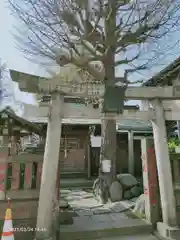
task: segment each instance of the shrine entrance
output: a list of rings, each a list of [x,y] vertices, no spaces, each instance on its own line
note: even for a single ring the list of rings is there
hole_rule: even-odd
[[[66,118],[77,119],[81,118],[86,119],[112,119],[116,120],[123,119],[139,119],[149,121],[152,123],[154,142],[154,148],[152,148],[152,142],[150,149],[147,142],[142,143],[145,155],[148,155],[144,158],[143,156],[144,165],[146,159],[147,163],[144,169],[148,169],[151,173],[153,168],[150,162],[157,165],[157,172],[159,183],[159,189],[162,214],[162,222],[158,223],[157,226],[160,231],[165,230],[164,232],[170,234],[171,231],[180,231],[176,228],[177,224],[177,219],[175,195],[168,147],[165,120],[180,120],[180,111],[174,108],[166,105],[166,100],[172,100],[180,99],[180,91],[179,86],[165,87],[129,87],[126,89],[124,98],[126,99],[146,101],[147,104],[139,111],[125,110],[119,114],[113,112],[109,113],[101,113],[101,107],[98,112],[90,106],[85,105],[83,111],[79,112],[77,111],[71,112],[71,108],[69,104],[64,103],[64,95],[72,95],[85,98],[94,96],[102,99],[105,91],[104,85],[87,83],[83,84],[76,84],[75,87],[68,85],[61,85],[59,88],[59,83],[57,79],[53,81],[49,80],[36,79],[37,83],[34,86],[34,92],[36,92],[38,87],[40,92],[46,94],[50,89],[51,93],[51,101],[45,104],[47,108],[48,105],[48,124],[47,133],[42,175],[43,182],[40,189],[37,223],[37,228],[42,228],[44,227],[50,231],[52,220],[52,203],[54,196],[54,189],[56,185],[56,175],[53,173],[58,171],[59,153],[59,149],[62,133],[62,120]],[[154,181],[151,181],[147,170],[144,173],[148,180],[147,186],[144,179],[144,184],[146,199],[146,217],[151,216],[152,209],[155,208],[155,197],[151,197],[150,191],[155,188],[155,175],[151,178]],[[28,83],[26,88],[24,84],[23,86],[28,92]],[[46,217],[46,227],[44,220]],[[52,162],[48,160],[52,158]],[[44,103],[40,106],[43,107]]]
[[[86,170],[85,166],[86,166],[90,156],[89,155],[88,148],[89,142],[88,135],[89,129],[88,125],[83,126],[65,125],[62,128],[62,134],[60,146],[59,160],[60,162],[60,172],[61,174],[66,173],[72,174],[79,173],[86,174],[85,170]]]
[[[145,159],[146,161],[146,165],[143,169],[149,169],[143,172],[144,185],[144,189],[146,200],[146,218],[153,222],[158,223],[157,214],[155,218],[152,212],[158,213],[159,206],[158,203],[161,202],[162,216],[162,223],[158,224],[159,228],[169,226],[177,226],[177,217],[175,195],[170,161],[167,141],[167,137],[165,124],[165,120],[176,120],[180,119],[180,114],[175,109],[171,108],[171,110],[167,109],[165,99],[179,99],[180,95],[176,92],[174,87],[155,88],[151,87],[139,88],[126,89],[126,98],[134,99],[146,100],[146,106],[142,106],[140,111],[125,110],[122,114],[117,115],[112,113],[102,114],[100,110],[98,112],[93,110],[94,109],[88,106],[84,106],[84,111],[80,113],[74,112],[73,114],[68,112],[68,105],[65,104],[63,96],[56,93],[49,104],[51,111],[51,119],[49,119],[47,141],[51,142],[51,139],[55,138],[60,140],[60,136],[55,133],[55,126],[58,127],[62,122],[62,118],[61,116],[73,118],[91,118],[93,113],[93,118],[110,119],[139,119],[149,121],[152,123],[154,142],[153,146],[149,146],[147,142],[143,144],[143,148],[147,157],[143,159],[145,165]],[[49,144],[49,148],[45,150],[53,157],[57,149],[58,145],[56,146]],[[41,187],[40,194],[40,201],[41,199],[41,194],[46,195],[47,193],[47,188],[50,189],[50,182],[47,180],[46,192]],[[157,164],[157,175],[149,175],[149,172],[153,174],[152,168],[153,170]],[[44,210],[39,204],[38,214],[43,215]],[[159,188],[157,188],[157,176],[158,174]],[[55,169],[46,169],[49,173]],[[140,94],[139,89],[145,92]],[[160,202],[158,199],[160,195]],[[45,158],[44,161],[48,161]]]

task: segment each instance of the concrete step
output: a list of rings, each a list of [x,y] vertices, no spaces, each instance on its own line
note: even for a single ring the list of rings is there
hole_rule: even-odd
[[[65,225],[60,227],[60,239],[63,240],[92,240],[101,239],[105,240],[107,237],[107,240],[112,238],[112,240],[113,240],[113,237],[119,237],[119,239],[120,240],[121,239],[120,237],[129,236],[133,236],[138,234],[151,235],[151,234],[153,230],[152,225],[146,222],[139,219],[122,219],[118,222],[119,221],[103,222],[86,222],[85,220],[81,219],[81,224],[79,221],[79,223],[75,221],[74,224],[70,225]],[[133,239],[131,240],[141,240],[138,238]],[[155,239],[151,238],[149,240],[153,240]],[[142,238],[142,240],[146,239],[147,240],[146,238]],[[130,238],[127,238],[127,240],[130,240]],[[122,240],[124,240],[124,238],[122,238]]]
[[[114,237],[102,238],[104,239],[100,238],[96,239],[97,240],[158,240],[157,237],[154,236],[150,234],[137,234],[139,235],[135,235],[123,236]]]
[[[67,171],[63,171],[61,172],[60,173],[60,178],[63,179],[71,179],[80,178],[84,178],[84,180],[87,176],[88,175],[83,172],[77,172],[71,171],[73,172]]]
[[[70,179],[70,178],[68,179],[61,179],[60,182],[60,187],[63,188],[80,188],[78,189],[85,188],[91,188],[93,185],[94,180],[90,180],[83,178],[74,178]]]

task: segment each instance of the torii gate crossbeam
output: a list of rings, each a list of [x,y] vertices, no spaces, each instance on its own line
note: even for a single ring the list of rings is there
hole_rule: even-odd
[[[57,81],[49,80],[41,80],[41,81],[33,86],[29,87],[27,86],[30,86],[29,80],[28,82],[20,82],[19,86],[21,91],[27,91],[29,88],[31,92],[38,93],[51,93],[55,91],[57,91],[63,94],[71,96],[84,97],[88,97],[98,95],[96,96],[103,97],[105,91],[104,86],[105,85],[99,84],[79,84],[73,85],[73,83],[65,84],[61,84],[56,80]],[[178,86],[167,86],[165,87],[128,87],[125,92],[125,99],[134,100],[139,100],[152,99],[156,98],[173,100],[174,99],[180,99],[180,87]]]

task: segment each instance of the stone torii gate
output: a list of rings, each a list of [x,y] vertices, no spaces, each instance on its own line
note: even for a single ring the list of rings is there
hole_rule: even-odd
[[[151,105],[145,110],[136,111],[126,110],[121,115],[113,114],[101,114],[100,110],[95,115],[91,116],[87,111],[87,106],[84,106],[84,116],[81,114],[74,115],[73,118],[116,119],[116,120],[129,119],[135,119],[148,120],[152,122],[154,138],[154,142],[160,190],[160,195],[162,206],[163,226],[167,228],[176,226],[176,211],[175,200],[171,169],[169,157],[165,120],[180,120],[180,111],[168,107],[165,100],[175,100],[180,99],[180,90],[179,86],[174,86],[170,87],[128,87],[125,93],[125,99],[147,100]],[[67,111],[63,99],[65,95],[72,96],[85,97],[95,95],[103,98],[104,90],[104,85],[92,84],[86,85],[80,84],[75,86],[61,85],[57,81],[39,79],[36,85],[30,87],[28,78],[20,82],[20,89],[24,91],[38,93],[51,93],[52,97],[52,101],[49,105],[49,115],[46,142],[40,191],[37,221],[37,229],[46,228],[47,232],[37,232],[37,239],[49,239],[51,235],[52,220],[53,200],[55,193],[56,179],[56,175],[58,167],[59,155],[59,148],[61,136],[61,124],[63,118],[72,118],[71,113]]]

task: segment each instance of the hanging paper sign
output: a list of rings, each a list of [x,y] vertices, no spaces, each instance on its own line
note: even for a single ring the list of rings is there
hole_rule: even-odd
[[[102,160],[102,172],[107,173],[109,173],[111,170],[111,160]]]

